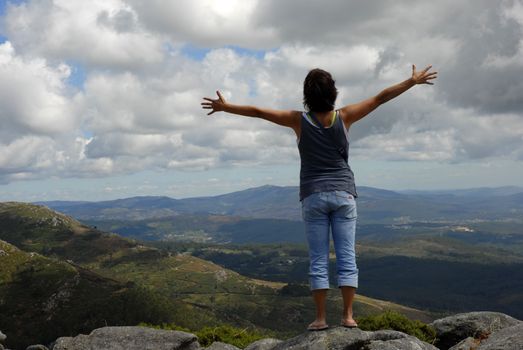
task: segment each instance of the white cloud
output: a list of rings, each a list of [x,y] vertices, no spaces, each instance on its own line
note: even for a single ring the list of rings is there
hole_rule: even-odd
[[[56,133],[64,133],[73,130],[78,122],[74,112],[71,96],[65,81],[69,75],[69,67],[63,64],[52,66],[43,59],[25,59],[16,55],[11,43],[8,41],[0,45],[0,119],[2,126],[0,133],[2,140],[11,140],[19,135],[37,134],[52,135]]]
[[[331,46],[317,45],[313,46],[293,45],[283,45],[278,51],[269,53],[264,57],[268,61],[278,61],[298,67],[304,70],[309,70],[316,67],[320,67],[331,72],[339,78],[344,80],[351,79],[361,80],[370,77],[378,62],[380,49],[365,45],[345,46]]]
[[[486,115],[478,116],[473,109],[458,109],[454,110],[447,110],[445,115],[437,113],[428,113],[425,117],[413,119],[408,116],[399,119],[386,133],[373,133],[363,137],[357,141],[353,154],[359,159],[428,161],[459,162],[482,159],[518,159],[523,151],[523,117],[514,114],[498,115]]]
[[[255,24],[257,13],[258,0],[202,0],[198,1],[186,0],[171,1],[167,0],[150,0],[145,2],[137,0],[126,0],[128,4],[136,10],[145,25],[158,33],[169,36],[173,44],[179,45],[188,43],[192,45],[215,48],[225,45],[235,45],[250,48],[269,48],[276,44],[274,30],[270,28],[257,26]]]
[[[196,119],[194,112],[200,100],[200,94],[196,91],[165,91],[161,86],[155,86],[155,82],[140,78],[130,73],[114,74],[97,74],[88,78],[85,84],[82,104],[84,105],[87,114],[85,119],[87,127],[94,132],[104,132],[123,131],[133,133],[145,133],[153,131],[160,131],[171,130],[177,127],[185,127],[193,125]]]
[[[126,156],[140,158],[147,157],[153,155],[160,155],[168,157],[173,148],[181,146],[181,138],[177,135],[163,135],[159,134],[141,135],[131,134],[112,133],[103,135],[105,137],[95,137],[88,142],[87,147],[87,156],[91,158],[112,157]]]
[[[22,53],[45,57],[58,60],[73,60],[96,66],[108,66],[116,69],[127,68],[136,68],[144,65],[161,62],[163,58],[163,41],[161,37],[155,36],[143,29],[138,20],[136,12],[129,6],[120,0],[93,0],[89,1],[75,0],[35,0],[16,5],[12,4],[8,5],[5,21],[5,31],[17,50]]]
[[[520,160],[523,156],[523,86],[519,78],[522,72],[522,2],[461,1],[423,2],[369,2],[338,0],[325,4],[315,1],[253,1],[227,0],[217,1],[53,0],[34,0],[8,7],[3,20],[8,41],[0,46],[0,181],[55,176],[76,177],[131,173],[149,169],[201,170],[225,167],[298,163],[294,132],[260,120],[218,113],[208,118],[199,106],[202,96],[213,97],[218,88],[233,103],[254,104],[271,108],[302,109],[302,81],[310,68],[319,67],[332,71],[340,92],[338,107],[361,100],[409,77],[412,62],[421,68],[430,63],[440,72],[435,86],[417,86],[351,127],[351,157],[366,159],[454,162],[501,157]],[[86,79],[81,89],[69,85],[68,80],[74,67],[73,61],[85,64]],[[203,59],[192,59],[184,50],[185,44],[209,49]],[[256,49],[271,49],[263,55],[252,55],[226,46],[230,45]]]

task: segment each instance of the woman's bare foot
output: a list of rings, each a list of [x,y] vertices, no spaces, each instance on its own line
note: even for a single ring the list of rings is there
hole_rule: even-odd
[[[355,320],[351,317],[349,318],[342,318],[341,321],[341,325],[348,328],[354,328],[358,327],[358,325]]]
[[[327,329],[329,327],[326,323],[325,320],[316,320],[310,324],[309,325],[307,328],[309,331],[315,331]]]

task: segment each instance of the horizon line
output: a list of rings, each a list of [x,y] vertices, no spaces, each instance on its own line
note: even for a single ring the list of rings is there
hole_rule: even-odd
[[[46,200],[41,200],[26,202],[25,203],[38,203],[61,202],[73,202],[90,203],[105,202],[138,198],[167,198],[177,200],[194,199],[198,198],[215,197],[267,187],[284,188],[300,188],[296,185],[278,185],[266,184],[261,186],[249,187],[234,191],[211,195],[191,196],[178,198],[174,197],[158,195],[140,195],[124,197],[117,197],[112,199],[94,200],[64,200],[60,199]],[[440,192],[459,191],[495,190],[512,188],[521,190],[523,193],[523,186],[514,185],[494,186],[493,187],[487,186],[460,188],[430,189],[405,189],[395,190],[379,187],[361,185],[356,188],[368,188],[404,194],[409,194],[406,192],[436,193]],[[24,203],[19,201],[10,201],[8,200],[0,202],[17,202]]]

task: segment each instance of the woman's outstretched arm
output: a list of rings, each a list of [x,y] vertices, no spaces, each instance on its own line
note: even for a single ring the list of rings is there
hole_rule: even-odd
[[[227,102],[219,91],[216,91],[218,99],[213,99],[206,97],[202,98],[206,101],[201,103],[202,108],[211,110],[208,115],[221,111],[234,114],[251,117],[255,117],[267,120],[282,126],[291,127],[299,135],[301,112],[289,110],[277,110],[255,107],[257,106],[239,105],[232,104]]]
[[[437,72],[429,72],[431,65],[428,66],[423,70],[417,73],[415,65],[412,65],[412,76],[408,79],[402,82],[387,88],[382,91],[377,95],[357,103],[348,105],[340,109],[340,115],[347,127],[366,116],[380,105],[396,97],[409,89],[415,85],[420,84],[426,84],[433,85],[433,83],[429,81],[437,78]]]

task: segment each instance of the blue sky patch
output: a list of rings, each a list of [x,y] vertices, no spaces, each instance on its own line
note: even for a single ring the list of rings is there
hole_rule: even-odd
[[[263,59],[264,55],[265,57],[266,50],[261,50],[249,49],[237,46],[231,45],[225,47],[232,49],[238,54],[242,56],[249,56],[254,57],[258,59]]]
[[[187,44],[182,47],[181,51],[183,55],[197,61],[202,61],[210,50],[212,49],[206,48],[204,48],[196,46],[189,44]]]
[[[181,49],[181,53],[187,57],[197,61],[202,61],[210,51],[214,50],[210,48],[205,48],[197,46],[190,44],[185,44]],[[233,45],[228,45],[221,47],[224,48],[231,49],[236,53],[241,56],[248,56],[253,57],[257,59],[263,59],[267,51],[265,50],[258,50],[245,48]]]
[[[16,5],[27,2],[26,0],[7,0],[9,1],[4,0],[0,0],[0,16],[3,16],[5,13],[7,7],[7,3],[15,4]]]
[[[71,73],[67,81],[69,84],[80,89],[83,89],[84,83],[86,79],[87,74],[83,65],[79,63],[72,61],[68,61],[66,62],[71,68]]]
[[[88,139],[93,137],[94,136],[93,132],[90,132],[92,131],[81,129],[83,130],[80,130],[82,134],[83,137]]]

